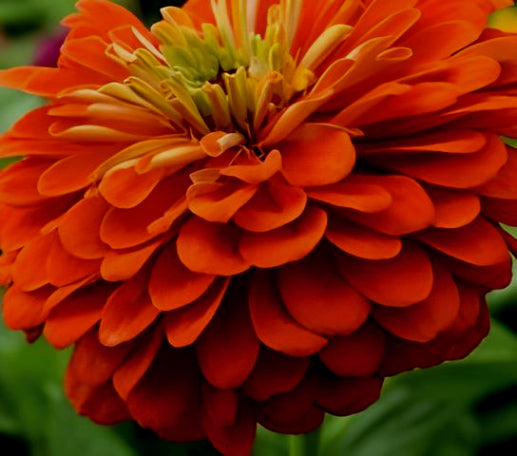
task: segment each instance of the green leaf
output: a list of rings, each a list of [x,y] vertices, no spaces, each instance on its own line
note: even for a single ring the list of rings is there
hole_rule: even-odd
[[[9,89],[0,88],[0,133],[5,131],[12,126],[12,124],[30,110],[34,109],[42,104],[42,102],[39,98]]]
[[[120,456],[136,456],[137,454],[113,428],[96,425],[87,419],[76,414],[64,396],[62,378],[69,355],[69,350],[59,351],[49,346],[45,341],[41,340],[32,345],[26,343],[22,334],[8,330],[1,325],[0,330],[0,403],[0,432],[17,436],[27,441],[31,449],[31,456],[60,456],[77,454],[79,448],[81,456],[97,456],[101,455]]]
[[[342,455],[365,456],[390,456],[397,454],[408,456],[441,456],[449,455],[452,447],[467,449],[471,455],[476,445],[477,425],[467,411],[460,407],[444,407],[432,398],[417,398],[408,390],[397,390],[385,395],[381,400],[366,411],[350,419],[344,419],[341,433],[336,432],[333,438],[323,442],[320,454],[327,456]],[[336,421],[340,418],[331,418]]]

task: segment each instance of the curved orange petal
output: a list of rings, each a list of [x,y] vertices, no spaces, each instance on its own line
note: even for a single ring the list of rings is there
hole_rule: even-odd
[[[261,233],[243,232],[239,244],[239,251],[243,257],[249,264],[263,268],[275,267],[293,261],[299,260],[311,252],[317,245],[324,234],[327,222],[327,217],[324,211],[311,205],[299,218],[289,224],[271,231]]]
[[[319,396],[317,400],[318,405],[328,412],[338,416],[350,415],[361,411],[376,401],[379,397],[383,383],[383,379],[378,377],[345,378],[335,377],[331,377],[321,386]]]
[[[406,242],[401,252],[395,258],[384,260],[365,260],[349,256],[341,255],[337,257],[339,270],[354,288],[373,301],[380,304],[391,307],[405,307],[425,299],[430,294],[433,283],[433,273],[428,254],[422,249],[413,244]]]
[[[101,197],[93,196],[81,200],[70,209],[59,222],[58,233],[61,241],[65,249],[78,258],[89,259],[95,259],[100,258],[110,249],[100,238],[99,231],[104,217],[109,207]]]
[[[486,266],[493,265],[505,262],[509,256],[506,244],[496,228],[482,217],[478,217],[475,221],[465,226],[453,230],[449,229],[430,229],[416,235],[418,239],[445,254],[453,257],[465,262],[479,266]]]
[[[182,263],[192,271],[208,274],[219,275],[233,275],[241,273],[248,269],[250,265],[248,261],[242,257],[238,249],[239,237],[239,230],[229,225],[208,222],[198,217],[194,216],[181,227],[177,241],[177,251]]]
[[[153,306],[145,288],[147,281],[147,274],[144,272],[125,282],[110,295],[103,309],[99,329],[99,339],[102,344],[109,347],[115,346],[133,339],[146,329],[157,317],[161,312]]]
[[[99,271],[100,260],[86,260],[75,257],[68,252],[62,245],[56,232],[54,230],[52,238],[51,247],[45,262],[45,267],[48,280],[52,285],[59,287],[65,286],[77,281],[81,280],[90,275],[94,274]]]
[[[114,250],[107,252],[102,261],[100,268],[100,272],[103,279],[107,281],[114,282],[130,279],[135,275],[152,256],[157,249],[164,243],[163,238],[158,240],[142,248],[123,250]]]
[[[189,345],[196,341],[196,340],[210,322],[218,309],[225,295],[229,283],[229,279],[223,278],[218,278],[213,284],[199,299],[189,305],[167,313],[164,318],[165,329],[167,338],[170,344],[174,347],[184,347]]]
[[[508,158],[506,164],[501,168],[495,177],[480,187],[476,188],[475,191],[480,194],[489,197],[505,199],[517,199],[517,150],[508,146],[506,147]]]
[[[349,174],[355,164],[356,156],[355,149],[346,131],[330,124],[312,124],[306,123],[299,127],[289,136],[276,145],[282,156],[282,171],[288,182],[295,186],[308,187],[332,184],[341,180]]]
[[[469,188],[483,184],[494,178],[506,162],[508,157],[505,146],[499,138],[491,135],[486,146],[478,152],[468,154],[448,155],[422,154],[418,156],[412,156],[411,160],[404,157],[399,159],[392,156],[388,159],[376,159],[375,162],[381,163],[388,168],[397,170],[426,182],[443,186],[455,188]]]
[[[331,217],[325,233],[326,238],[334,245],[344,252],[361,258],[377,260],[393,258],[400,253],[402,246],[402,242],[399,238],[386,235],[362,226],[357,225],[342,218],[335,217]]]
[[[206,379],[214,386],[221,389],[231,389],[239,387],[246,379],[252,371],[258,356],[260,344],[252,326],[248,308],[242,305],[241,298],[238,294],[226,300],[226,306],[219,311],[206,329],[201,335],[196,345],[197,358],[201,371]]]
[[[287,392],[293,390],[304,378],[310,363],[309,358],[293,357],[288,356],[276,351],[270,350],[266,348],[261,348],[258,358],[253,370],[243,385],[243,389],[246,395],[260,401],[264,401],[277,394]]]
[[[106,382],[101,385],[90,385],[82,382],[82,379],[74,375],[73,371],[69,370],[65,377],[65,389],[67,396],[78,413],[89,416],[95,422],[99,424],[112,425],[128,419],[130,416],[124,403],[116,393],[111,382]]]
[[[249,297],[249,302],[251,318],[256,334],[266,346],[291,356],[308,356],[317,352],[328,343],[326,339],[306,329],[294,321],[283,307],[280,298],[274,288],[272,281],[267,272],[258,270],[253,277]]]
[[[203,295],[211,285],[215,279],[214,275],[193,272],[186,268],[180,260],[173,245],[168,245],[161,253],[154,264],[149,282],[149,292],[153,305],[158,309],[164,311],[168,311],[180,308],[194,301]]]
[[[244,185],[232,183],[218,183],[220,182],[206,183],[202,182],[191,185],[187,192],[187,201],[189,209],[198,216],[210,222],[216,222],[225,223],[229,221],[239,209],[243,206],[255,195],[257,188],[255,185]]]
[[[307,200],[305,192],[301,189],[286,184],[281,178],[277,179],[273,178],[260,186],[258,192],[243,207],[239,208],[234,217],[234,222],[243,229],[254,232],[266,232],[280,227],[294,220],[302,214],[305,208]]]
[[[389,208],[393,200],[391,194],[381,186],[373,183],[363,182],[356,182],[353,175],[350,178],[340,183],[319,188],[308,189],[307,194],[309,198],[329,204],[333,206],[352,209],[367,213],[375,213]]]
[[[56,162],[41,174],[38,180],[37,189],[40,194],[46,196],[57,196],[67,194],[84,188],[92,183],[91,175],[96,168],[110,156],[113,150],[100,150],[86,151],[82,152],[84,153],[71,155]]]
[[[445,268],[435,268],[433,289],[428,297],[423,301],[401,309],[388,308],[384,306],[373,309],[373,316],[378,323],[393,334],[404,339],[419,342],[426,342],[432,340],[442,331],[449,327],[454,321],[458,314],[460,307],[460,300],[458,290],[451,274]]]
[[[329,344],[319,353],[319,357],[322,361],[331,371],[340,376],[346,377],[350,376],[355,377],[373,375],[377,370],[384,354],[385,342],[385,335],[379,328],[371,324],[367,324],[354,333],[344,336],[338,336],[330,339]]]
[[[363,175],[354,177],[357,181],[379,185],[389,192],[392,198],[392,204],[385,210],[373,213],[361,213],[350,211],[343,212],[348,218],[357,223],[389,235],[396,236],[421,230],[431,225],[435,217],[435,211],[431,200],[420,184],[414,180],[404,176],[382,176]]]
[[[116,369],[121,365],[125,358],[133,347],[133,343],[123,344],[116,347],[105,347],[99,341],[97,329],[92,329],[81,338],[76,344],[68,368],[71,374],[76,378],[80,378],[82,383],[86,383],[90,385],[100,385],[110,380]],[[93,355],[96,363],[90,363]]]
[[[12,271],[13,277],[13,281],[24,291],[30,291],[35,290],[49,283],[48,275],[45,266],[41,264],[42,259],[48,258],[52,246],[53,232],[45,235],[40,235],[24,246],[17,257]]]
[[[104,306],[109,296],[114,288],[101,283],[78,291],[73,294],[57,305],[50,313],[46,321],[44,328],[44,334],[48,341],[56,348],[63,348],[75,342],[100,320]]]
[[[133,167],[129,168],[119,169],[108,173],[103,177],[99,185],[99,191],[106,201],[115,207],[125,209],[135,207],[145,200],[159,183],[164,175],[164,168],[157,168],[142,174],[138,174]]]
[[[368,300],[354,290],[336,271],[331,258],[323,256],[310,256],[303,260],[280,267],[277,272],[277,285],[285,307],[295,320],[305,327],[316,333],[325,335],[350,334],[362,325],[369,315],[370,307]]]
[[[46,315],[44,307],[46,301],[52,292],[52,287],[47,287],[41,288],[37,290],[29,292],[22,291],[19,287],[13,284],[4,294],[2,306],[2,314],[6,325],[12,329],[26,329],[36,327],[40,325],[45,321]]]
[[[141,426],[164,431],[170,428],[172,429],[180,425],[185,413],[188,417],[188,409],[199,410],[200,378],[195,365],[185,351],[176,350],[160,350],[153,362],[140,380],[133,388],[127,398],[126,404],[132,416]],[[180,375],[170,375],[171,368],[182,374]],[[202,432],[198,431],[198,438],[202,438]],[[166,383],[162,380],[167,377]]]
[[[113,376],[113,384],[117,392],[122,399],[126,400],[132,390],[135,386],[145,374],[152,363],[162,344],[164,338],[161,330],[155,330],[143,334],[139,339],[135,349],[128,356],[116,371]]]
[[[472,222],[479,214],[481,210],[481,204],[479,199],[474,193],[460,192],[452,190],[445,190],[437,188],[432,188],[427,190],[433,202],[435,209],[436,216],[433,225],[438,228],[458,228],[466,225]]]
[[[181,174],[160,182],[143,202],[134,207],[126,209],[111,207],[107,212],[101,224],[99,232],[102,240],[111,247],[117,249],[131,248],[148,241],[158,234],[147,228],[153,223],[163,217],[167,210],[179,200],[186,189],[187,185],[187,176]],[[181,216],[179,212],[176,217]]]
[[[0,176],[0,201],[13,206],[22,206],[31,205],[45,201],[47,197],[39,193],[37,184],[40,177],[53,163],[53,159],[35,158],[31,157],[15,163],[3,170]]]

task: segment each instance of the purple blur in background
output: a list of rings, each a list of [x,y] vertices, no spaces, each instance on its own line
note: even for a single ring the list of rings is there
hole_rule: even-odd
[[[63,27],[59,27],[52,35],[44,37],[38,43],[35,54],[33,64],[37,66],[56,67],[61,47],[69,30]]]

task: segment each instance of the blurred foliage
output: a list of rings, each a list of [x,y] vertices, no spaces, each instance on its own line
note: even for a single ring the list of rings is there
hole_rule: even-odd
[[[457,456],[514,455],[517,447],[517,285],[515,281],[508,289],[491,294],[490,301],[493,322],[491,334],[471,356],[460,362],[448,363],[431,369],[413,371],[388,380],[380,400],[366,411],[348,418],[328,417],[321,430],[307,436],[282,436],[259,428],[254,456],[343,456]],[[0,324],[0,445],[18,456],[71,456],[79,453],[83,456],[138,456],[143,455],[206,456],[218,454],[207,443],[176,445],[163,441],[129,422],[113,427],[97,426],[74,412],[63,394],[62,377],[70,352],[53,350],[43,339],[32,345],[26,343],[22,334],[10,331]],[[0,69],[32,61],[39,38],[53,33],[61,18],[72,11],[75,0],[0,0]],[[4,131],[25,112],[42,103],[37,98],[0,88],[0,132]],[[136,0],[118,0],[149,22],[156,20],[158,8],[167,4],[181,4],[181,1],[143,0],[140,5]],[[493,18],[493,24],[501,23],[517,11],[511,10]],[[517,147],[517,140],[507,140],[508,144]],[[9,160],[0,160],[0,167],[8,164]]]

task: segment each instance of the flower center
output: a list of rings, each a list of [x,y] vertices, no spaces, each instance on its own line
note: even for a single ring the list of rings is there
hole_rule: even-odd
[[[181,129],[189,128],[194,136],[202,137],[213,131],[242,134],[249,144],[253,143],[258,131],[270,122],[297,94],[304,93],[316,80],[312,69],[340,44],[352,28],[345,25],[336,25],[326,30],[301,59],[291,56],[291,45],[298,23],[301,0],[286,0],[270,7],[263,36],[250,31],[254,26],[256,11],[248,11],[247,0],[232,0],[231,14],[225,0],[213,0],[212,7],[216,25],[204,23],[198,32],[190,18],[182,9],[171,7],[162,9],[163,20],[150,29],[161,44],[158,48],[134,28],[134,34],[144,46],[133,53],[116,43],[111,44],[107,54],[129,69],[132,75],[124,84],[114,83],[99,89],[102,93],[113,96],[130,90],[169,118],[174,125]]]

